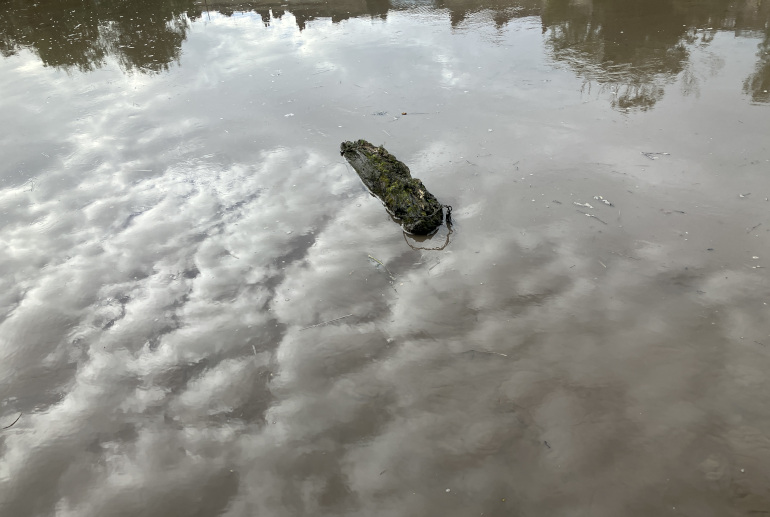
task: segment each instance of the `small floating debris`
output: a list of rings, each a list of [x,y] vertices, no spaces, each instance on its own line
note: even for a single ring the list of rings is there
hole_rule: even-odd
[[[300,329],[300,331],[303,331],[308,329],[317,327],[325,325],[334,322],[353,316],[353,314],[349,314],[344,316],[330,320],[326,321]]]
[[[368,255],[368,258],[373,261],[382,266],[389,276],[392,281],[395,281],[395,277],[385,265],[383,262],[371,255]]]
[[[461,353],[464,355],[474,356],[475,354],[488,355],[504,357],[508,358],[508,355],[502,353],[491,351],[480,349],[471,349]]]
[[[591,209],[595,208],[594,207],[588,203],[585,203],[573,202],[574,205],[584,207]]]
[[[577,210],[577,212],[587,216],[588,217],[596,219],[598,221],[603,224],[608,225],[608,223],[596,216],[596,215]]]
[[[600,196],[594,196],[594,199],[600,201],[606,205],[612,207],[615,205],[608,200],[599,195]]]
[[[661,156],[670,156],[670,153],[664,152],[641,152],[641,154],[651,160],[656,160]]]
[[[1,428],[4,430],[8,429],[12,427],[18,422],[21,417],[23,413],[19,413],[18,417],[10,424]]]

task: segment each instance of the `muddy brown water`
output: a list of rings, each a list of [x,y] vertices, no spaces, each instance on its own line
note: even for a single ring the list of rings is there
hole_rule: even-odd
[[[104,1],[8,1],[0,5],[0,243],[0,428],[0,479],[0,516],[89,516],[753,516],[770,515],[770,243],[770,6],[764,1],[404,1],[276,2]],[[359,138],[386,145],[442,202],[454,206],[452,242],[442,251],[414,250],[443,244],[447,228],[428,241],[409,241],[339,155],[339,142]]]

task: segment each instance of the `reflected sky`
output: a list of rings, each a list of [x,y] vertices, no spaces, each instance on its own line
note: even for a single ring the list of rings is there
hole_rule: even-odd
[[[765,407],[770,340],[768,129],[763,4],[698,5],[658,2],[633,13],[615,3],[479,4],[287,4],[147,4],[99,3],[88,16],[60,2],[49,17],[13,1],[3,15],[2,112],[13,129],[0,135],[0,240],[0,428],[21,419],[0,433],[0,514],[38,516],[459,515],[744,515],[766,511],[770,502],[770,414]],[[339,155],[339,142],[355,137],[383,144],[410,167],[442,202],[454,205],[452,243],[442,252],[415,250]],[[72,48],[58,37],[88,26]],[[54,56],[43,51],[51,39],[69,50]],[[155,30],[157,45],[130,45]]]

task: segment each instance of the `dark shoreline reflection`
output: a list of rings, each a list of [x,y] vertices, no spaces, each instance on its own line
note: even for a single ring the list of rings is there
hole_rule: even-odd
[[[755,66],[755,72],[748,77],[744,82],[743,91],[751,97],[752,102],[757,103],[770,103],[770,23],[765,32],[764,40],[758,46],[758,51],[757,56],[760,58]]]
[[[427,9],[448,11],[452,27],[459,26],[473,15],[483,11],[499,30],[516,17],[540,16],[546,45],[554,60],[565,64],[588,84],[611,90],[613,107],[622,110],[650,110],[662,97],[666,86],[683,72],[687,74],[690,46],[709,43],[717,31],[734,31],[736,36],[765,37],[759,48],[756,72],[745,79],[743,89],[755,104],[770,102],[768,91],[770,84],[770,8],[766,2],[718,0],[702,3],[674,0],[653,0],[641,3],[618,0],[594,0],[588,3],[565,0],[421,0],[410,2],[395,0],[346,0],[334,2],[264,0],[248,2],[177,0],[123,2],[117,1],[42,1],[31,5],[20,0],[10,0],[0,11],[0,53],[7,57],[29,48],[47,66],[69,70],[91,71],[103,66],[108,55],[114,55],[124,70],[151,73],[163,72],[179,59],[190,23],[213,11],[229,17],[239,12],[256,12],[266,25],[290,12],[301,32],[314,19],[330,19],[334,24],[350,18],[366,16],[385,19],[391,10]],[[685,83],[695,82],[695,77],[685,76]],[[690,84],[685,93],[698,85]]]
[[[567,64],[579,76],[587,81],[611,86],[613,92],[612,103],[614,107],[624,110],[635,108],[645,110],[653,107],[663,95],[665,85],[683,71],[688,59],[686,23],[684,13],[676,10],[670,0],[652,0],[648,2],[630,4],[606,0],[597,0],[591,4],[579,4],[564,0],[552,0],[547,3],[542,16],[543,30],[554,59]]]
[[[770,18],[770,11],[765,3],[719,1],[704,5],[674,0],[655,0],[639,3],[632,3],[619,0],[595,0],[589,3],[578,3],[567,0],[547,0],[542,14],[543,30],[555,60],[566,63],[578,75],[588,82],[610,87],[613,92],[612,106],[622,110],[649,110],[662,98],[666,85],[687,69],[689,58],[688,46],[710,43],[717,31],[734,31],[737,36],[755,36],[757,30],[764,30]],[[760,59],[756,73],[746,80],[744,91],[752,96],[754,102],[767,102],[757,93],[767,86],[767,72]],[[685,76],[686,94],[698,87],[691,73]]]
[[[16,54],[22,49],[28,49],[38,56],[45,66],[66,69],[75,69],[85,72],[94,70],[103,66],[108,55],[115,56],[125,71],[136,70],[147,73],[157,73],[168,69],[171,63],[178,60],[190,23],[201,16],[201,12],[192,0],[141,0],[130,2],[111,0],[97,2],[72,0],[29,2],[21,0],[9,0],[0,10],[0,52],[5,58]]]

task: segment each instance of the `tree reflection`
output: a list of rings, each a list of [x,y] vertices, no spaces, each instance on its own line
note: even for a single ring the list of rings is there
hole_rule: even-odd
[[[758,51],[759,60],[755,68],[755,72],[748,77],[744,82],[743,89],[746,94],[750,95],[753,102],[760,103],[770,103],[770,26],[766,30],[763,42],[759,44],[759,53]]]
[[[179,59],[181,44],[185,39],[189,22],[201,15],[193,0],[135,0],[131,2],[116,0],[42,0],[34,3],[23,0],[5,0],[0,11],[0,53],[6,57],[17,53],[22,49],[28,49],[37,54],[46,66],[68,69],[76,68],[82,71],[91,71],[103,65],[108,55],[116,56],[124,70],[137,70],[145,72],[159,72],[167,69],[171,63]]]
[[[542,0],[437,0],[429,3],[437,8],[447,9],[450,14],[450,20],[453,27],[457,27],[472,15],[481,12],[486,12],[490,14],[490,19],[499,30],[513,19],[529,16],[536,16],[540,14]]]
[[[663,95],[665,84],[672,81],[684,68],[688,58],[688,52],[683,38],[687,25],[683,14],[675,8],[671,0],[650,0],[643,2],[599,0],[587,4],[571,2],[567,0],[549,0],[542,15],[543,28],[555,59],[566,63],[590,83],[597,83],[612,92],[612,106],[625,110],[634,108],[645,110],[654,106]]]
[[[289,3],[285,0],[253,0],[244,2],[236,0],[206,0],[205,5],[211,10],[226,16],[231,16],[239,12],[251,11],[260,15],[265,26],[269,26],[272,20],[282,18],[289,11],[294,17],[299,31],[305,30],[308,23],[316,19],[323,18],[331,19],[334,24],[350,18],[368,16],[374,18],[386,19],[387,14],[392,7],[390,0],[336,0],[332,2],[320,2],[316,0],[302,0]]]
[[[612,93],[612,106],[624,110],[649,110],[663,97],[665,86],[681,75],[685,94],[697,91],[697,78],[689,70],[689,48],[694,44],[709,44],[718,30],[734,30],[737,35],[752,34],[753,30],[766,27],[769,19],[766,2],[722,0],[694,3],[683,0],[648,0],[644,2],[625,0],[595,0],[591,1],[545,0],[542,16],[543,32],[555,60],[566,64],[586,80],[588,89],[595,85]],[[761,57],[756,73],[745,81],[744,90],[751,94],[754,102],[767,102],[769,66],[767,37],[760,50]]]
[[[265,26],[291,12],[300,31],[312,20],[324,18],[337,22],[350,18],[364,16],[385,19],[392,9],[429,8],[447,12],[453,28],[479,13],[500,29],[513,19],[525,16],[540,16],[546,45],[554,61],[565,64],[585,79],[585,89],[597,88],[609,94],[614,107],[624,110],[648,110],[662,98],[667,84],[681,78],[685,93],[697,91],[697,76],[690,71],[689,52],[693,45],[707,44],[720,29],[734,31],[737,36],[764,36],[755,70],[744,82],[743,90],[755,102],[770,102],[770,2],[759,0],[647,0],[643,2],[630,0],[408,0],[394,5],[395,0],[294,0],[289,3],[285,0],[39,0],[34,3],[23,0],[2,0],[0,11],[0,53],[8,57],[24,49],[34,52],[46,66],[87,71],[103,66],[109,56],[114,56],[125,71],[162,72],[178,60],[190,23],[202,16],[202,7],[229,16],[237,12],[252,11],[260,15]]]

